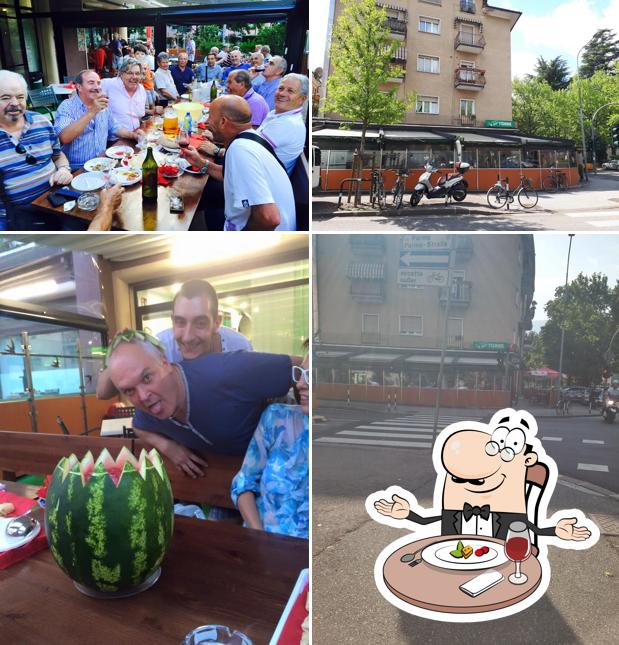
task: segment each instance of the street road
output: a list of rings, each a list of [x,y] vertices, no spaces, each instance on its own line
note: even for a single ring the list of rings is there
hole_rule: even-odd
[[[574,416],[588,411],[575,405],[569,418],[538,418],[539,434],[546,450],[558,463],[560,478],[549,504],[549,514],[561,509],[579,508],[601,528],[600,543],[583,552],[550,547],[548,555],[553,576],[545,596],[522,613],[485,623],[445,623],[418,618],[393,607],[377,591],[373,575],[374,562],[382,549],[398,538],[414,531],[414,527],[390,528],[371,519],[365,511],[364,500],[371,493],[394,484],[412,492],[423,507],[431,508],[436,475],[430,458],[432,408],[411,408],[390,412],[369,406],[350,407],[332,402],[314,409],[312,456],[312,548],[313,552],[312,639],[315,645],[374,643],[397,645],[457,643],[461,645],[615,645],[619,631],[619,496],[603,489],[617,490],[619,423],[605,425],[599,417]],[[487,418],[489,411],[441,409],[441,426],[454,420]],[[582,466],[602,468],[584,471]]]
[[[540,192],[538,205],[532,210],[521,209],[517,203],[510,205],[510,212],[505,209],[495,210],[489,207],[484,193],[471,193],[463,203],[444,206],[444,200],[428,200],[424,198],[417,208],[408,207],[410,194],[405,195],[405,207],[398,211],[391,208],[378,212],[366,206],[364,212],[340,213],[337,209],[338,194],[318,194],[313,197],[313,231],[409,231],[413,230],[462,231],[521,231],[567,230],[580,231],[619,231],[619,171],[605,171],[595,175],[591,174],[589,183],[563,192],[553,194]],[[365,195],[363,200],[367,205],[368,199]],[[387,200],[392,201],[389,194]]]

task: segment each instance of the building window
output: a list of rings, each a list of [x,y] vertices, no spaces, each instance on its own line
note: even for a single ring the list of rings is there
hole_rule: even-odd
[[[439,114],[439,99],[440,98],[436,97],[421,96],[417,98],[416,113]]]
[[[379,314],[374,314],[362,313],[362,334],[368,335],[378,335],[380,330],[379,327]]]
[[[424,17],[419,17],[419,31],[422,32],[436,34],[440,34],[440,21],[439,19]]]
[[[448,347],[461,349],[463,346],[463,319],[459,318],[448,318],[448,334],[447,343]]]
[[[440,73],[440,59],[437,57],[422,55],[418,55],[417,64],[417,71],[421,72],[432,73],[436,74]]]
[[[474,0],[460,0],[460,10],[463,12],[470,13],[474,13],[476,12],[476,8]]]
[[[475,117],[475,101],[468,99],[460,99],[460,116]]]
[[[423,317],[421,316],[399,315],[399,333],[403,335],[408,335],[423,336]]]
[[[468,44],[472,45],[476,44],[477,40],[477,28],[473,25],[460,23],[459,28],[460,42],[464,44]]]

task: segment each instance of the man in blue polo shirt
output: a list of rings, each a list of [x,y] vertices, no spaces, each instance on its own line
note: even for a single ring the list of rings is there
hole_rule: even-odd
[[[233,71],[246,69],[250,69],[250,65],[246,63],[242,63],[242,53],[238,50],[234,50],[229,55],[231,66],[224,69],[223,76],[223,82],[226,82],[229,74]]]
[[[108,355],[108,368],[113,384],[137,409],[133,424],[134,430],[139,437],[165,455],[186,475],[195,478],[202,475],[207,464],[197,453],[208,451],[222,454],[243,456],[257,425],[265,399],[286,395],[291,384],[292,360],[290,356],[252,352],[234,352],[210,354],[177,364],[171,363],[166,359],[162,347],[156,339],[142,332],[129,331],[118,334],[111,343]]]
[[[275,109],[275,95],[281,79],[286,72],[287,68],[287,62],[282,56],[274,56],[265,67],[262,75],[256,77],[252,82],[254,88],[266,101],[270,110]]]
[[[172,67],[170,71],[179,95],[186,94],[188,90],[188,86],[193,82],[195,76],[192,68],[188,64],[188,58],[187,53],[183,50],[181,50],[178,55],[178,63],[176,66]]]

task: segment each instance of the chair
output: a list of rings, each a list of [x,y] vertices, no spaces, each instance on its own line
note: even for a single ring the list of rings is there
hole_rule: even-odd
[[[49,117],[52,123],[54,123],[55,111],[58,106],[58,102],[55,94],[52,88],[48,87],[38,89],[30,89],[28,93],[29,101],[29,105],[36,111]]]
[[[525,496],[528,519],[537,526],[539,518],[539,508],[549,476],[549,470],[547,465],[542,462],[538,462],[532,466],[527,468],[525,484]],[[532,543],[536,554],[537,548],[537,535],[532,532]]]

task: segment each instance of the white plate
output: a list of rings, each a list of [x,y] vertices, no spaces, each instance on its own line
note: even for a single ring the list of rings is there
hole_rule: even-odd
[[[74,189],[83,192],[95,191],[103,187],[106,182],[106,178],[102,172],[88,172],[75,176],[70,184]]]
[[[186,169],[185,167],[185,172],[196,175],[202,175],[203,173],[199,170],[192,170],[190,165]]]
[[[179,172],[175,175],[168,175],[162,172],[163,176],[169,179],[173,179],[181,176],[187,169],[190,165],[188,161],[180,157],[177,162],[179,168]],[[165,160],[159,164],[161,168],[161,166],[166,165]]]
[[[180,147],[175,148],[171,148],[164,146],[166,145],[161,145],[162,148],[167,151],[173,153],[179,153]]]
[[[6,527],[13,518],[0,518],[0,552],[4,552],[23,545],[29,542],[39,534],[41,527],[40,523],[37,520],[35,527],[28,535],[20,537],[13,537],[6,535]]]
[[[427,563],[444,569],[463,570],[472,570],[492,568],[504,564],[508,559],[501,544],[489,541],[481,540],[472,535],[470,539],[461,539],[464,546],[468,545],[473,548],[473,552],[469,558],[456,558],[450,555],[450,551],[457,549],[458,540],[451,539],[433,544],[425,548],[421,554],[421,558]],[[490,551],[482,556],[475,556],[475,551],[486,545]]]
[[[125,155],[133,154],[133,149],[128,146],[113,146],[108,148],[105,153],[107,157],[118,160],[118,159],[122,159]]]
[[[104,171],[109,170],[115,166],[117,162],[113,159],[104,157],[100,157],[91,159],[84,163],[84,169],[89,172],[100,172]]]
[[[141,180],[142,174],[141,169],[133,168],[125,168],[117,167],[110,172],[110,179],[112,183],[124,186],[129,186],[137,183]],[[130,174],[136,173],[138,175],[134,177],[127,177]]]

